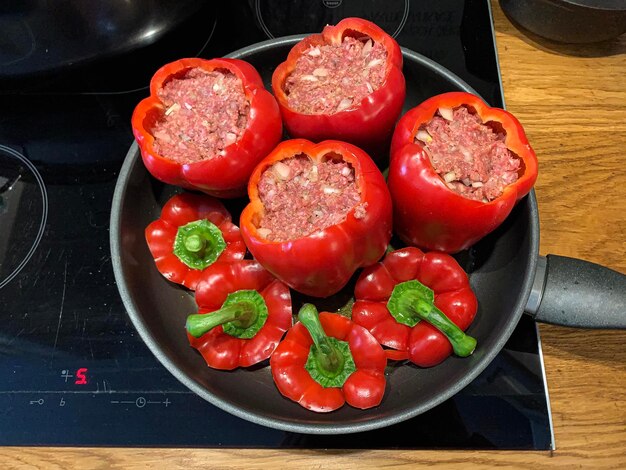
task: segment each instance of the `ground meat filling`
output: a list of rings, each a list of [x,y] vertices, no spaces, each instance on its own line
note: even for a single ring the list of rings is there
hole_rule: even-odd
[[[352,37],[346,37],[341,44],[327,45],[312,47],[297,59],[295,68],[286,80],[284,89],[288,97],[288,104],[291,109],[304,114],[331,114],[345,110],[357,105],[368,95],[381,86],[384,80],[387,56],[386,51],[382,45],[374,42],[370,39],[358,40]]]
[[[263,237],[271,241],[284,241],[300,238],[314,232],[342,222],[350,211],[355,207],[355,217],[362,218],[366,215],[366,206],[360,203],[360,194],[356,184],[354,170],[348,163],[338,160],[328,160],[317,164],[303,154],[276,163],[265,170],[261,176],[258,186],[259,195],[265,209],[264,214],[259,224],[258,233]]]
[[[167,82],[158,93],[158,98],[164,103],[166,110],[161,120],[157,122],[151,132],[155,138],[154,149],[162,156],[179,163],[191,163],[215,157],[227,146],[237,142],[241,137],[247,124],[249,109],[249,103],[245,95],[242,82],[237,76],[226,70],[207,71],[199,68],[192,68],[181,78],[174,78]]]
[[[421,141],[431,160],[433,167],[450,188],[466,198],[488,202],[500,196],[506,186],[516,181],[520,167],[520,159],[505,146],[505,134],[497,132],[487,125],[483,124],[479,116],[472,114],[466,107],[462,106],[454,109],[440,109],[430,122],[419,129],[416,140]]]

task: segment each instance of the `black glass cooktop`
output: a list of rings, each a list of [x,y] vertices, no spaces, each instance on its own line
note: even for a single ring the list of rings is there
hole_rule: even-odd
[[[310,436],[267,429],[229,415],[194,395],[161,366],[137,335],[126,314],[114,282],[109,245],[109,221],[111,202],[118,171],[133,140],[129,124],[133,106],[146,95],[150,76],[163,63],[186,56],[216,57],[270,37],[315,31],[348,15],[370,18],[396,37],[401,45],[432,58],[462,77],[493,105],[503,105],[488,1],[469,0],[419,1],[305,1],[252,0],[208,3],[194,18],[153,45],[128,54],[35,77],[0,77],[0,350],[0,445],[269,447],[304,448],[408,448],[549,449],[554,446],[540,344],[534,321],[524,317],[506,346],[489,367],[468,388],[429,412],[393,427],[356,435]]]

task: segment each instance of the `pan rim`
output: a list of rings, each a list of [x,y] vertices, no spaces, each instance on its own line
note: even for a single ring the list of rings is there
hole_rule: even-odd
[[[235,416],[260,425],[284,431],[306,434],[347,434],[373,430],[393,425],[417,416],[447,400],[471,383],[493,360],[503,347],[515,329],[523,312],[530,295],[536,269],[539,246],[539,222],[537,206],[534,190],[527,194],[530,225],[528,229],[530,256],[529,265],[511,318],[492,348],[485,353],[462,378],[444,392],[421,404],[401,413],[395,413],[389,416],[345,424],[327,423],[306,424],[278,418],[272,418],[245,410],[212,394],[181,370],[159,345],[149,330],[140,313],[127,285],[121,260],[121,210],[128,187],[129,178],[134,166],[141,163],[140,152],[135,140],[129,149],[119,173],[113,196],[110,223],[110,240],[114,278],[124,306],[134,326],[144,342],[162,365],[180,382],[196,394],[210,403]],[[460,88],[477,94],[469,85],[456,75],[439,64],[416,52],[401,47],[403,55],[444,76]],[[235,51],[225,57],[236,58],[253,53],[263,52],[268,49],[295,44],[307,35],[292,35],[260,42]]]

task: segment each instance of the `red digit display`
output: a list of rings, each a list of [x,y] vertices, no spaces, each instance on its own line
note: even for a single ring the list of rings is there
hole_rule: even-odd
[[[82,385],[87,384],[87,378],[85,374],[87,373],[88,369],[86,368],[79,368],[76,372],[76,379],[75,384]]]

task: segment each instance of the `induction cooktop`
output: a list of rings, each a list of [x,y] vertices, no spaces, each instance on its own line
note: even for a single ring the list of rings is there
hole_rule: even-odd
[[[485,0],[310,1],[236,0],[228,2],[207,2],[198,14],[150,46],[122,55],[81,64],[37,76],[0,78],[0,361],[0,445],[53,446],[172,446],[264,448],[355,448],[554,449],[554,443],[539,335],[533,319],[523,317],[509,341],[490,366],[459,394],[426,413],[389,428],[348,435],[304,435],[260,427],[218,409],[182,386],[156,359],[139,338],[124,309],[114,280],[109,245],[109,222],[111,202],[118,172],[133,140],[129,120],[135,104],[148,94],[147,86],[154,71],[168,61],[190,56],[217,57],[271,37],[314,32],[347,16],[359,16],[376,22],[406,47],[435,60],[465,80],[493,106],[504,106],[489,2]]]

